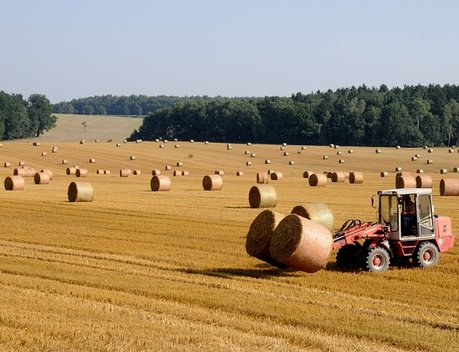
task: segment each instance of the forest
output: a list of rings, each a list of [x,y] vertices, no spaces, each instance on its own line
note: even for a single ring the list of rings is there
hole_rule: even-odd
[[[201,98],[197,97],[178,101],[173,105],[158,110],[146,116],[140,128],[131,135],[132,139],[152,140],[157,138],[186,140],[190,139],[226,142],[290,143],[295,144],[327,144],[381,146],[418,146],[422,145],[437,146],[459,144],[459,87],[455,85],[406,86],[389,89],[384,84],[377,88],[364,86],[354,87],[307,94],[299,93],[286,97],[240,98]]]

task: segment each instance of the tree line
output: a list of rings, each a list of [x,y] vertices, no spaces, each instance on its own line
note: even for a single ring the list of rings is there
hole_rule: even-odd
[[[56,121],[56,117],[51,115],[52,105],[45,95],[35,94],[31,95],[27,100],[23,99],[22,95],[14,94],[10,94],[0,91],[0,140],[9,140],[28,137],[36,137],[55,126]]]
[[[158,138],[170,139],[177,138],[184,140],[191,139],[225,142],[242,142],[309,144],[328,144],[382,146],[418,146],[422,145],[437,146],[459,144],[459,86],[453,85],[406,86],[389,89],[385,85],[371,88],[364,86],[354,87],[307,94],[298,93],[288,97],[236,98],[191,98],[184,100],[178,100],[175,104],[158,110],[146,116],[140,128],[131,135],[132,139],[152,140]]]

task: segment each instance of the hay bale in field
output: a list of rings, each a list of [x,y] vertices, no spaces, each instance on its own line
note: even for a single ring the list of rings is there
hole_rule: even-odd
[[[394,168],[395,172],[401,172],[402,171],[402,167],[397,166]]]
[[[395,176],[397,177],[402,176],[411,176],[411,173],[407,171],[399,171],[401,172],[397,172]]]
[[[26,168],[16,168],[13,170],[13,174],[14,176],[29,177],[33,177],[35,173],[35,171],[34,169]]]
[[[336,154],[338,155],[342,155],[342,152],[341,151],[337,151]]]
[[[121,147],[121,144],[120,143],[116,143],[116,147]]]
[[[181,147],[180,146],[179,144],[175,144],[175,146],[173,146],[177,149]]]
[[[322,158],[324,160],[328,160],[329,156],[328,158],[328,155],[323,155]]]
[[[89,182],[71,182],[68,188],[68,198],[69,202],[92,202],[94,197],[94,190],[92,186]]]
[[[161,171],[158,169],[153,169],[151,173],[153,177],[154,176],[157,175],[157,176],[161,175]]]
[[[417,161],[418,158],[416,156],[412,156],[414,157],[411,157],[411,161]]]
[[[79,169],[79,166],[78,165],[74,165],[73,166],[75,169]]]
[[[36,146],[40,146],[40,142],[33,142],[33,144],[31,145]]]
[[[250,155],[252,153],[248,150],[245,150],[244,154],[246,155]]]
[[[251,187],[249,194],[249,204],[251,208],[264,208],[275,207],[277,203],[277,193],[274,187],[271,185],[263,184],[265,185],[260,185]]]
[[[447,174],[448,172],[448,170],[444,168],[443,168],[441,169],[440,170],[440,174]]]
[[[395,183],[395,188],[399,189],[406,188],[416,188],[416,180],[413,176],[409,175],[406,175],[402,176],[396,176]]]
[[[440,184],[440,195],[443,196],[459,196],[459,179],[441,179]]]
[[[172,168],[170,165],[165,165],[165,171],[170,171]]]
[[[34,183],[37,184],[49,184],[50,179],[49,174],[48,174],[44,172],[38,172],[40,173],[35,173],[34,178]]]
[[[254,158],[255,156],[256,158],[256,154],[255,153],[251,153],[250,157]]]
[[[89,161],[89,163],[94,163],[97,161],[93,158],[90,158]]]
[[[248,161],[246,161],[246,166],[252,166],[252,162]]]
[[[123,143],[127,143],[128,142],[125,138],[123,141]]]
[[[332,236],[329,230],[321,225],[305,218],[292,213],[280,221],[273,234],[270,243],[270,252],[273,258],[295,269],[311,273],[315,272],[323,268],[327,264],[332,248]]]
[[[182,171],[182,176],[189,176],[189,171]]]
[[[224,176],[224,171],[220,170],[215,170],[214,173],[216,175]]]
[[[130,156],[130,160],[136,160],[136,156],[132,155]]]
[[[376,154],[380,154],[382,152],[381,149],[376,148],[375,150]]]
[[[246,142],[248,143],[245,145],[250,146],[253,144],[251,142]]]
[[[280,149],[282,151],[286,150],[285,149],[285,147],[284,146],[280,146],[279,150]]]
[[[244,172],[242,171],[236,171],[236,176],[243,176],[244,174]]]
[[[301,150],[306,150],[306,146],[301,146]]]
[[[68,160],[64,159],[62,160],[61,161],[62,166],[63,165],[67,165],[68,164]]]
[[[344,172],[332,172],[331,177],[331,181],[334,182],[344,182],[346,178]]]
[[[49,179],[52,180],[53,178],[53,172],[51,170],[47,169],[43,169],[39,172],[46,173],[49,175]]]
[[[401,147],[402,146],[398,145],[397,144],[396,149],[401,149]]]
[[[88,173],[88,170],[86,169],[82,169],[78,168],[77,170],[76,168],[76,177],[86,177]]]
[[[6,161],[4,163],[4,167],[7,168],[11,167],[11,163]]]
[[[205,141],[204,144],[207,145],[209,144],[209,141]]]
[[[81,141],[78,143],[83,144],[86,142],[83,138],[83,140],[79,140]]]
[[[454,167],[453,170],[454,173],[458,173],[459,171],[459,167]]]
[[[136,143],[142,143],[142,139],[138,139],[137,138]]]
[[[141,170],[135,169],[132,171],[132,174],[137,176],[140,175],[141,175]]]
[[[104,174],[106,175],[111,174],[111,171],[109,170],[104,170]]]
[[[131,175],[131,170],[129,169],[123,168],[125,169],[120,169],[120,173],[119,171],[120,177],[127,177]]]
[[[95,143],[99,143],[101,141],[99,139],[95,139],[94,141]]]
[[[183,162],[177,161],[176,163],[176,167],[180,167],[183,166]]]
[[[266,172],[258,172],[256,175],[256,183],[259,184],[267,184],[269,179],[268,173]]]
[[[334,147],[334,149],[339,149],[340,147],[340,146],[335,144]]]
[[[174,170],[173,175],[174,177],[181,176],[182,176],[182,171],[178,170]]]
[[[386,177],[390,174],[386,171],[381,171],[380,173],[380,177]]]
[[[329,148],[334,148],[334,144],[329,144]]]
[[[362,184],[364,180],[364,176],[362,172],[350,172],[349,177],[349,183],[352,184]]]
[[[45,151],[41,153],[41,156],[47,156],[47,151],[46,153]]]
[[[165,145],[164,144],[160,144],[159,147],[161,149],[165,148]]]
[[[310,175],[314,173],[314,172],[310,170],[307,170],[303,172],[303,178],[309,178]]]
[[[338,160],[340,164],[345,162],[344,159],[340,159]]]
[[[207,175],[203,177],[202,182],[203,189],[207,191],[221,190],[223,185],[223,178],[219,175]]]
[[[449,151],[449,153],[454,153],[454,149],[450,148]]]
[[[76,175],[76,170],[78,170],[74,167],[68,167],[66,170],[66,175]]]
[[[428,164],[432,164],[433,162],[433,160],[429,159],[425,162]]]
[[[312,173],[314,174],[309,175],[308,182],[309,180],[309,185],[313,187],[322,187],[326,186],[327,182],[327,176],[328,175]]]
[[[419,154],[415,154],[414,156],[419,159],[420,157],[421,159],[421,155]]]
[[[104,174],[104,170],[102,169],[97,169],[96,172],[96,174]]]
[[[232,148],[232,144],[228,143],[226,147],[227,147],[227,150],[231,150]]]
[[[289,161],[289,165],[295,165],[295,161]]]
[[[285,151],[284,153],[283,151],[283,156],[289,156],[289,153]]]
[[[285,143],[282,143],[282,146],[285,146],[283,147],[287,146],[287,143],[283,142]]]
[[[192,154],[188,154],[188,158],[192,158],[195,156]]]
[[[421,174],[419,173],[424,173],[424,170],[419,168],[419,169],[416,170],[416,173]]]
[[[151,178],[150,184],[151,190],[155,192],[160,191],[169,191],[171,187],[171,181],[169,177],[165,175],[156,175]]]
[[[18,164],[18,166],[25,166],[25,162],[23,161],[19,161]]]
[[[416,188],[432,188],[432,177],[429,175],[420,175],[416,176]]]
[[[280,180],[284,177],[283,176],[282,172],[274,172],[270,174],[271,181],[272,180]]]
[[[52,149],[52,153],[57,153],[58,151],[58,147],[53,147]]]
[[[282,214],[269,210],[263,210],[252,222],[246,237],[246,252],[250,255],[280,268],[287,268],[287,266],[282,263],[275,260],[270,254],[269,249],[270,241],[275,228],[284,217]]]
[[[271,160],[269,159],[265,159],[264,163],[267,164],[271,164]]]
[[[427,153],[433,153],[433,149],[431,148],[430,147],[427,151],[429,152]]]
[[[347,152],[348,154],[352,154],[353,152],[352,148],[351,150],[350,148]]]
[[[22,176],[17,175],[15,176],[7,176],[4,181],[4,186],[5,190],[9,191],[22,190],[24,189],[25,182]]]
[[[291,212],[292,214],[296,214],[303,217],[308,219],[325,227],[330,231],[333,231],[334,225],[334,217],[332,212],[326,204],[322,203],[308,203],[304,205],[298,205],[293,208]]]

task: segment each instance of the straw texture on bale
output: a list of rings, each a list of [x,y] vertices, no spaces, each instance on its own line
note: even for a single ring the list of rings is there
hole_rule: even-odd
[[[323,268],[327,264],[332,248],[332,237],[330,231],[323,226],[305,218],[292,213],[280,221],[274,232],[270,242],[270,252],[273,258],[295,269],[311,273],[315,272]]]
[[[354,184],[362,184],[364,180],[364,176],[362,172],[350,172],[349,177],[349,183]]]
[[[389,173],[386,171],[381,171],[380,173],[380,177],[387,177]]]
[[[344,182],[346,178],[344,172],[333,172],[331,176],[331,181],[334,182]]]
[[[432,177],[429,175],[420,175],[416,176],[416,188],[432,188]]]
[[[222,189],[223,183],[223,178],[219,175],[207,175],[203,177],[202,182],[203,189],[207,191],[220,190]]]
[[[293,208],[291,212],[292,213],[308,219],[325,227],[330,231],[333,231],[334,225],[334,217],[332,212],[326,204],[322,203],[310,203],[303,205],[298,205]]]
[[[256,182],[259,184],[264,184],[268,183],[269,177],[267,172],[258,172],[256,176]]]
[[[39,172],[41,173],[35,173],[34,178],[34,183],[37,184],[49,184],[50,178],[48,174],[44,172]]]
[[[156,192],[159,191],[169,191],[171,187],[171,182],[169,177],[165,175],[154,175],[151,179],[150,184],[151,190]]]
[[[135,169],[134,171],[133,169],[133,173],[132,171],[133,175],[141,175],[141,170]]]
[[[405,171],[401,171],[396,173],[396,177],[403,176],[411,176],[411,172]]]
[[[309,178],[310,175],[314,173],[314,172],[310,170],[307,170],[303,172],[303,178]]]
[[[32,168],[15,168],[13,171],[13,175],[17,176],[28,177],[33,177],[35,174],[35,170]]]
[[[129,169],[120,169],[120,177],[127,177],[131,174],[131,170]]]
[[[244,174],[244,172],[242,171],[237,171],[236,174],[236,176],[243,176]]]
[[[266,208],[275,207],[277,203],[277,193],[275,189],[272,185],[268,185],[260,185],[251,187],[249,194],[249,204],[251,208]]]
[[[158,169],[153,169],[151,174],[154,176],[157,175],[157,176],[161,175],[161,171]]]
[[[89,182],[71,182],[68,188],[68,198],[69,202],[92,202],[94,197],[94,190],[92,186]]]
[[[215,170],[214,174],[217,175],[224,176],[224,171],[220,170]]]
[[[323,174],[317,174],[313,173],[315,174],[311,174],[308,179],[309,181],[309,185],[315,187],[320,186],[318,187],[326,186],[327,182],[327,175]]]
[[[246,250],[249,255],[281,268],[287,268],[283,263],[279,262],[272,257],[269,251],[270,241],[274,231],[278,224],[285,216],[272,210],[264,210],[252,221],[246,239]]]
[[[272,180],[280,180],[284,177],[283,176],[282,172],[274,172],[270,174],[271,181]]]
[[[326,174],[328,179],[329,177],[331,180],[333,172],[331,171],[329,171],[325,172],[324,170],[324,174]]]
[[[86,169],[81,169],[79,167],[76,171],[76,176],[79,177],[86,177],[88,173],[88,170]]]
[[[404,176],[396,176],[395,185],[395,186],[397,189],[406,188],[416,188],[416,178],[410,175],[406,175]]]
[[[43,172],[48,174],[49,175],[49,179],[52,180],[53,178],[53,172],[51,170],[47,169],[43,169],[39,172]]]
[[[443,196],[459,196],[459,179],[441,179],[440,184],[440,195]]]
[[[76,175],[76,171],[77,169],[73,167],[68,167],[66,170],[66,174],[69,175]]]
[[[448,170],[443,168],[441,169],[440,170],[440,174],[447,174],[448,172]]]
[[[16,175],[18,176],[9,176],[5,178],[4,182],[4,186],[5,190],[11,191],[18,190],[23,190],[25,184],[24,180],[22,176]]]

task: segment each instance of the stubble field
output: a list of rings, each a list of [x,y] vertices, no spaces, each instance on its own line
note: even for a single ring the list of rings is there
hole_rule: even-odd
[[[289,156],[284,156],[278,145],[234,145],[229,151],[225,144],[181,141],[167,143],[163,149],[153,142],[114,144],[120,141],[79,144],[75,142],[44,142],[35,148],[30,141],[4,142],[0,152],[0,161],[11,161],[11,168],[0,168],[1,180],[10,175],[20,159],[36,169],[51,169],[55,175],[49,185],[35,185],[32,178],[26,178],[25,191],[0,191],[0,291],[0,351],[250,351],[457,351],[459,336],[459,247],[442,254],[438,267],[428,270],[392,267],[387,273],[341,272],[335,266],[334,252],[325,270],[312,274],[278,269],[248,256],[245,251],[245,237],[251,221],[262,211],[248,207],[248,191],[255,183],[256,172],[271,169],[283,172],[284,179],[272,182],[278,193],[277,212],[288,214],[295,205],[311,202],[325,202],[334,212],[336,229],[348,218],[375,220],[377,211],[371,207],[370,198],[377,190],[394,188],[394,166],[413,172],[418,168],[433,176],[435,213],[452,217],[455,234],[459,233],[459,210],[457,197],[439,197],[438,183],[442,177],[459,177],[459,174],[440,175],[439,168],[459,167],[459,152],[437,147],[430,155],[423,148],[407,149],[381,148],[382,153],[376,154],[374,148],[353,148],[353,154],[347,154],[348,147],[340,147],[341,155],[327,146],[308,146],[299,154],[300,146],[286,146]],[[78,178],[66,175],[62,159],[90,170],[86,179],[94,186],[95,198],[92,203],[68,203],[67,186]],[[362,185],[329,183],[326,188],[311,188],[302,177],[303,170],[325,171],[364,171],[365,179]],[[166,164],[172,165],[172,171],[163,172],[172,178],[171,192],[150,192],[151,169],[163,169]],[[203,192],[201,182],[203,175],[213,174],[216,169],[225,171],[223,191]],[[142,170],[141,176],[119,177],[119,170],[125,168]],[[188,170],[188,177],[172,177],[174,169]],[[96,175],[96,169],[110,169],[112,175]],[[409,160],[414,153],[422,154],[416,163]],[[243,153],[246,149],[257,155],[253,159]],[[390,171],[389,177],[381,178],[379,172]],[[236,170],[244,171],[244,176],[236,177]],[[58,153],[50,153],[53,146],[58,146]],[[265,165],[264,159],[271,159],[273,164]],[[433,159],[434,163],[428,166],[425,159]],[[321,160],[324,154],[330,155],[328,160]],[[175,167],[177,161],[183,162],[183,166]]]

